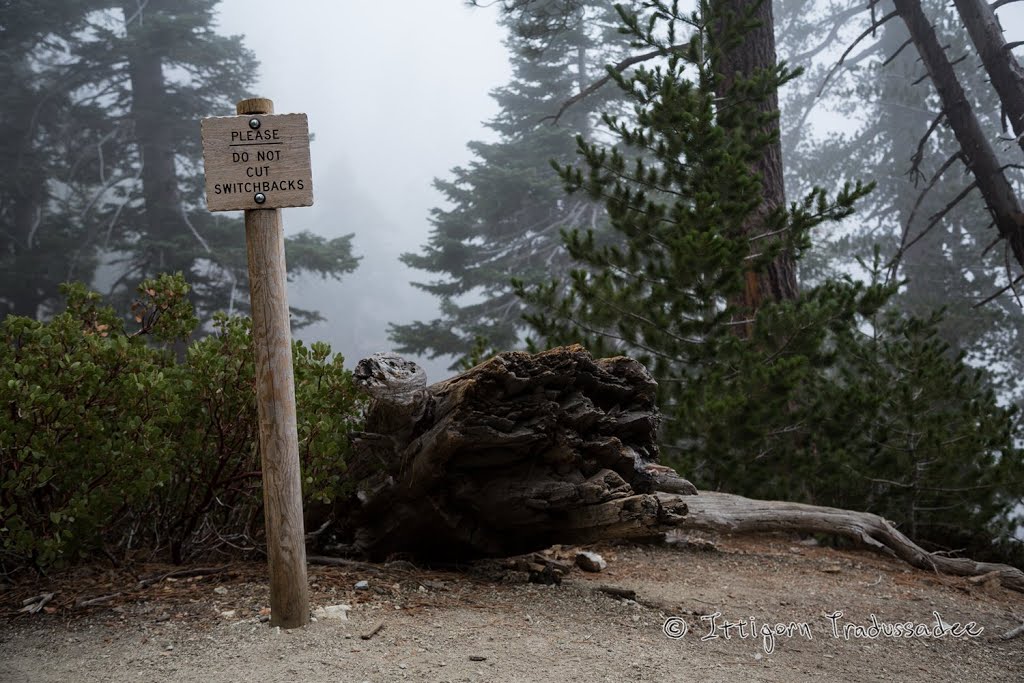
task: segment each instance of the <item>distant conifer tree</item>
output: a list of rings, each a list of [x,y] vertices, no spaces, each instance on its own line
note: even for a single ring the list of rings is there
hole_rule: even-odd
[[[192,287],[190,295],[201,319],[208,320],[217,310],[247,310],[248,273],[240,219],[206,211],[198,123],[204,116],[233,114],[236,101],[250,95],[258,64],[239,36],[223,36],[214,29],[217,0],[124,0],[119,3],[79,0],[74,2],[16,3],[4,13],[0,40],[7,98],[1,116],[23,135],[0,144],[0,153],[14,160],[0,194],[0,303],[9,311],[36,316],[58,295],[57,284],[71,278],[91,282],[98,261],[107,259],[113,297],[127,311],[132,283],[166,272],[182,272]],[[330,240],[305,233],[288,239],[289,271],[339,276],[356,268],[349,236]],[[299,324],[316,317],[314,312],[295,311]]]
[[[562,104],[605,74],[604,64],[615,61],[627,45],[617,30],[617,18],[609,2],[547,2],[512,8],[502,17],[513,67],[512,81],[492,93],[501,110],[486,126],[498,135],[495,142],[474,141],[468,145],[476,157],[466,166],[453,169],[451,178],[434,181],[450,205],[433,209],[431,238],[420,253],[403,254],[403,263],[439,276],[433,281],[413,284],[439,298],[441,318],[391,327],[391,335],[400,351],[435,356],[453,354],[463,359],[480,354],[482,349],[512,349],[522,342],[524,304],[513,292],[510,282],[513,276],[534,283],[568,271],[569,263],[558,232],[565,227],[600,227],[607,222],[601,204],[583,196],[566,198],[550,160],[568,164],[574,157],[573,133],[589,136],[596,110],[610,106],[609,97],[620,97],[609,88],[583,100],[553,122]]]

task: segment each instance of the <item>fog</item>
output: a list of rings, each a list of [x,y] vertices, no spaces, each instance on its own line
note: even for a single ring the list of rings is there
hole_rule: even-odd
[[[510,72],[495,9],[470,9],[457,0],[391,0],[387,3],[355,0],[333,3],[305,0],[285,4],[263,0],[224,0],[220,6],[220,33],[242,34],[261,62],[257,94],[274,100],[276,113],[306,112],[314,139],[311,147],[315,206],[282,210],[287,234],[308,230],[330,238],[354,232],[354,253],[363,257],[358,270],[340,280],[303,279],[288,288],[291,305],[319,310],[327,320],[298,331],[300,339],[327,341],[345,356],[347,366],[374,352],[391,350],[386,323],[436,318],[437,300],[408,284],[429,279],[431,274],[408,269],[397,260],[401,252],[416,251],[429,238],[429,210],[443,201],[431,181],[471,158],[465,143],[475,139],[491,139],[482,123],[498,111],[488,93],[508,80]],[[432,382],[449,375],[450,357],[433,360],[419,359]]]
[[[291,283],[289,301],[297,307],[318,310],[327,320],[298,331],[300,339],[327,341],[352,364],[371,353],[392,349],[386,325],[435,318],[438,302],[409,283],[431,279],[431,274],[407,268],[397,259],[402,252],[417,251],[430,235],[429,211],[444,202],[431,181],[470,159],[466,142],[493,139],[482,123],[498,112],[489,91],[506,83],[510,74],[497,7],[473,9],[460,0],[392,0],[388,2],[300,0],[285,5],[265,0],[222,0],[219,32],[242,35],[261,63],[256,94],[273,99],[278,113],[306,112],[310,120],[315,206],[284,211],[285,230],[290,234],[306,229],[329,238],[354,232],[354,252],[363,258],[357,271],[339,281],[308,278]],[[999,9],[1008,40],[1020,40],[1024,31],[1024,9],[1011,5]],[[810,119],[819,135],[843,129],[849,122],[822,109]],[[449,375],[450,356],[434,360],[418,359],[432,382]]]

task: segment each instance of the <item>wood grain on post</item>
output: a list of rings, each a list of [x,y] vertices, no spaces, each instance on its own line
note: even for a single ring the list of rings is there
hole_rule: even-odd
[[[245,222],[252,315],[252,333],[255,349],[256,387],[260,437],[266,537],[270,576],[271,625],[286,628],[300,627],[309,621],[308,591],[296,415],[289,315],[286,291],[286,273],[283,229],[280,209],[245,210]],[[273,114],[273,101],[262,98],[242,100],[237,105],[238,115]]]

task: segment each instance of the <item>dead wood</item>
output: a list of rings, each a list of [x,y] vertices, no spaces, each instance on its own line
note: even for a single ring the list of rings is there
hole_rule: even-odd
[[[355,435],[346,473],[355,490],[334,512],[334,518],[345,522],[334,533],[371,560],[395,555],[447,561],[520,555],[558,544],[582,544],[607,539],[649,539],[674,528],[686,531],[823,533],[847,538],[920,568],[952,575],[997,577],[1005,587],[1024,592],[1024,572],[1010,566],[928,553],[883,518],[869,513],[780,501],[761,501],[723,493],[700,492],[673,470],[658,463],[657,433],[660,417],[655,402],[656,384],[642,364],[625,357],[595,360],[579,345],[534,354],[504,353],[456,377],[428,386],[421,368],[393,354],[379,354],[359,362],[354,377],[372,396],[364,432]]]
[[[1024,634],[1024,621],[1021,624],[1010,630],[1001,635],[1001,640],[1010,640],[1019,637]]]
[[[138,583],[138,588],[144,588],[162,581],[169,578],[184,578],[206,576],[222,573],[230,567],[230,564],[218,567],[205,567],[177,570],[164,573],[140,580]]]
[[[121,596],[121,592],[114,593],[86,599],[87,598],[77,597],[73,605],[77,608],[92,606],[103,604]]]
[[[922,549],[882,517],[869,513],[780,501],[760,501],[730,494],[702,491],[699,495],[685,498],[690,512],[679,525],[681,529],[726,532],[776,532],[821,533],[844,537],[925,570],[964,577],[981,576],[998,577],[1003,586],[1024,593],[1024,572],[1012,566],[934,554]]]
[[[623,588],[615,586],[602,585],[595,588],[595,591],[607,594],[620,599],[633,600],[637,600],[637,595],[635,590]]]
[[[24,613],[35,614],[41,611],[55,596],[55,592],[48,592],[26,599],[22,601],[23,607],[18,611]]]
[[[504,353],[458,376],[427,387],[423,370],[393,354],[379,354],[359,362],[354,377],[372,396],[365,432],[355,435],[346,474],[356,487],[355,495],[340,506],[335,518],[345,521],[341,532],[359,552],[375,558],[401,554],[449,560],[469,557],[518,555],[559,543],[585,543],[607,538],[650,537],[675,526],[687,507],[679,496],[664,504],[655,492],[660,488],[686,494],[697,490],[672,470],[658,465],[657,431],[660,419],[655,403],[656,384],[641,363],[623,357],[595,360],[579,345],[536,354]]]
[[[372,638],[384,628],[385,622],[382,620],[377,623],[372,629],[367,632],[360,635],[361,640],[369,640]]]

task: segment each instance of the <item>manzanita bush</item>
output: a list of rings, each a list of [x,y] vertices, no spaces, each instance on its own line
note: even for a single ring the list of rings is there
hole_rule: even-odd
[[[263,525],[250,321],[244,317],[216,317],[211,333],[188,344],[198,325],[188,299],[188,286],[179,273],[143,282],[131,314],[136,325],[127,324],[113,309],[102,305],[99,295],[75,283],[64,288],[67,308],[47,323],[10,315],[0,327],[0,571],[28,566],[43,569],[99,553],[117,559],[136,552],[159,553],[179,562],[218,549],[249,548],[259,540]],[[307,347],[297,341],[293,347],[304,494],[308,502],[328,503],[342,491],[349,432],[360,424],[363,405],[340,355],[321,342]]]

